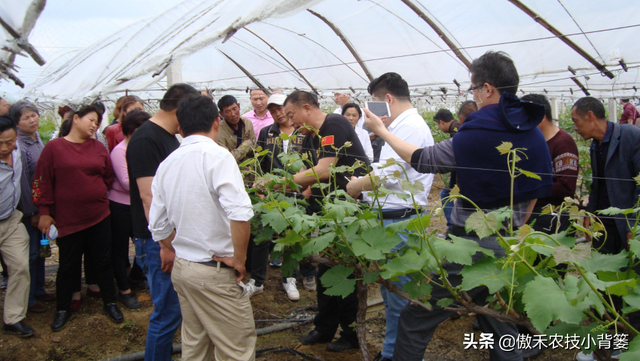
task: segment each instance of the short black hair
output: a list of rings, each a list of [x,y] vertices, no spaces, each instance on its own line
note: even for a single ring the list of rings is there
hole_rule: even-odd
[[[183,83],[179,83],[171,86],[165,93],[160,103],[160,109],[164,111],[172,111],[177,109],[179,102],[186,96],[192,94],[200,94],[195,88],[190,85]]]
[[[410,101],[410,94],[408,84],[399,74],[392,72],[388,72],[373,80],[370,83],[367,90],[370,95],[378,94],[382,92],[390,94],[397,98],[403,98]]]
[[[146,112],[142,110],[135,109],[127,113],[122,121],[121,128],[122,126],[122,132],[125,137],[133,134],[135,130],[136,130],[143,124],[152,117]]]
[[[466,118],[469,114],[478,110],[478,108],[476,102],[472,100],[468,100],[468,101],[463,102],[460,107],[457,114],[458,115],[458,119],[463,116]]]
[[[454,118],[451,112],[447,109],[439,109],[435,115],[433,117],[434,120],[439,121],[448,122],[453,121]]]
[[[506,92],[516,94],[519,83],[519,76],[513,60],[504,52],[501,51],[497,52],[489,51],[484,54],[472,62],[470,69],[472,83],[478,86],[482,85],[486,83],[493,85],[497,90],[499,94]]]
[[[3,116],[0,116],[0,133],[4,132],[10,129],[12,129],[17,132],[17,126],[15,122],[9,117],[5,115],[1,115]]]
[[[230,95],[225,95],[219,99],[217,104],[219,111],[224,111],[224,108],[231,106],[235,104],[239,104],[237,100],[234,96]]]
[[[621,101],[627,103],[630,101],[630,98],[621,98]]]
[[[541,94],[528,94],[521,97],[521,100],[526,101],[532,102],[541,105],[543,105],[545,109],[545,117],[550,121],[552,121],[552,113],[551,106],[546,96]]]
[[[360,117],[362,117],[362,111],[360,107],[357,104],[353,103],[346,103],[342,108],[342,115],[344,115],[345,114],[347,109],[351,108],[355,108]]]
[[[73,122],[73,118],[76,114],[80,118],[81,118],[88,114],[92,112],[96,112],[98,119],[98,127],[102,121],[102,115],[100,107],[94,103],[89,104],[81,106],[77,111],[73,112],[69,118],[61,124],[58,136],[61,137],[67,136],[70,132],[72,127]]]
[[[301,106],[304,104],[309,104],[313,108],[319,108],[318,99],[316,95],[306,91],[296,90],[287,96],[283,104],[284,107],[287,103],[291,103],[297,106]]]
[[[208,133],[211,129],[216,119],[219,119],[219,112],[217,107],[208,97],[198,94],[196,95],[189,95],[181,100],[176,113],[180,127],[185,137],[196,133]]]
[[[587,114],[588,111],[592,111],[596,118],[601,119],[606,119],[606,115],[605,108],[601,101],[593,97],[584,97],[577,100],[571,108],[575,108],[577,114],[583,117]]]
[[[17,125],[19,122],[20,118],[25,110],[30,110],[34,112],[39,115],[39,111],[37,107],[32,103],[25,100],[21,100],[11,105],[7,114]]]

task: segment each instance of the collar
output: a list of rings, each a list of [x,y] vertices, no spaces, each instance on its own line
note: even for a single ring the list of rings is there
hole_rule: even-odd
[[[251,115],[257,119],[262,120],[263,120],[271,116],[268,110],[267,111],[263,117],[259,117],[255,112],[255,110],[253,110],[250,112],[254,115]]]
[[[210,138],[202,135],[196,134],[188,136],[184,138],[180,146],[186,146],[191,144],[200,143],[216,143]]]
[[[607,122],[607,129],[601,143],[608,143],[610,142],[614,126],[615,125],[611,122]]]
[[[19,130],[18,131],[18,140],[25,142],[27,144],[31,145],[39,143],[41,143],[41,140],[38,132],[36,130],[36,139],[31,138],[31,137]]]
[[[17,141],[15,144],[15,149],[11,152],[13,166],[10,168],[15,168],[15,164],[17,157],[21,156],[20,155],[20,151],[19,146]],[[0,164],[8,165],[9,164],[4,161],[0,160]]]
[[[403,121],[411,116],[415,115],[419,115],[417,110],[416,108],[412,108],[406,110],[397,117],[388,127],[390,131],[401,124]]]

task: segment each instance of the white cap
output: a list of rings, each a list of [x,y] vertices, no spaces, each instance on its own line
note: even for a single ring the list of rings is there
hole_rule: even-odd
[[[279,93],[275,94],[273,94],[268,98],[268,102],[267,107],[272,104],[277,104],[275,105],[283,106],[284,102],[285,101],[287,97],[283,94]]]

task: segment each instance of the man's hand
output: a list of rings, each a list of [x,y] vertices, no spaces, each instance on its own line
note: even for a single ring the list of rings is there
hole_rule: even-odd
[[[161,265],[161,270],[165,272],[166,273],[171,273],[173,266],[173,265],[175,258],[175,250],[172,248],[165,247],[161,247],[160,251]]]
[[[347,185],[346,188],[347,192],[352,198],[356,199],[361,195],[362,191],[362,187],[357,177],[353,176],[352,175],[351,180]]]
[[[221,262],[232,268],[233,268],[237,271],[238,277],[235,282],[238,283],[244,279],[246,272],[245,266],[245,262],[234,257],[223,257],[213,256],[213,259],[218,262]]]
[[[37,228],[44,234],[48,236],[48,232],[51,225],[55,225],[55,221],[51,216],[47,215],[42,215],[39,220]]]
[[[366,126],[370,131],[377,134],[381,134],[386,128],[382,120],[368,109],[366,107],[361,109],[366,113],[364,118]]]
[[[30,217],[30,223],[32,227],[37,229],[39,228],[39,224],[40,216],[39,214],[35,214]]]

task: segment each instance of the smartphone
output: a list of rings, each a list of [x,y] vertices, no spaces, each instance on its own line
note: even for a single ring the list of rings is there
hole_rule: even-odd
[[[367,101],[369,102],[365,102],[365,107],[371,111],[373,113],[379,117],[385,116],[389,117],[390,115],[390,111],[388,103],[383,101]]]

